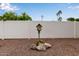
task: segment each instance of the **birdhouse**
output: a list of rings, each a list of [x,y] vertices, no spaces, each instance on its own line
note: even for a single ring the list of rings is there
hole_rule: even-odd
[[[39,24],[36,26],[37,30],[37,31],[41,31],[42,30],[42,26],[43,25]]]

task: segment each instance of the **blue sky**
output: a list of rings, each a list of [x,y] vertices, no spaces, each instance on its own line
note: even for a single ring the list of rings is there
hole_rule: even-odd
[[[44,17],[42,21],[57,21],[57,18],[56,13],[60,10],[62,10],[62,15],[61,15],[63,19],[64,22],[67,18],[72,17],[78,18],[79,16],[79,4],[77,3],[0,3],[0,14],[1,16],[4,12],[8,11],[12,11],[18,13],[16,14],[21,14],[22,12],[26,12],[27,14],[31,16],[33,21],[41,21],[41,15],[45,16]]]

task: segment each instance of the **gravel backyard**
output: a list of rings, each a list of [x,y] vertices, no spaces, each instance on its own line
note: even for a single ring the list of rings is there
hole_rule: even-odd
[[[63,39],[65,38],[61,39],[56,39],[52,38],[54,39],[41,39],[44,40],[44,41],[49,43],[53,46],[51,48],[45,51],[41,51],[31,50],[30,47],[31,49],[31,44],[32,44],[39,39],[12,39],[0,40],[0,56],[79,56],[79,39],[65,39],[67,38]]]

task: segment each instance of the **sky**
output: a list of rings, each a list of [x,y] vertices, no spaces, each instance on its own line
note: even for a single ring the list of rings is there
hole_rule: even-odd
[[[33,21],[57,21],[57,17],[56,14],[60,9],[62,12],[62,16],[61,14],[63,21],[67,21],[65,20],[70,17],[79,18],[79,3],[0,3],[0,15],[1,15],[7,11],[12,11],[19,15],[20,14],[24,12],[25,12],[30,16],[31,16]],[[41,19],[41,16],[43,16],[43,19]]]

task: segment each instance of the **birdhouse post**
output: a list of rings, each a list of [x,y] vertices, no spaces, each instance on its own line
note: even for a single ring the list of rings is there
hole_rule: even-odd
[[[41,24],[37,24],[36,26],[38,33],[38,38],[40,38],[40,33],[42,29],[42,25]]]

